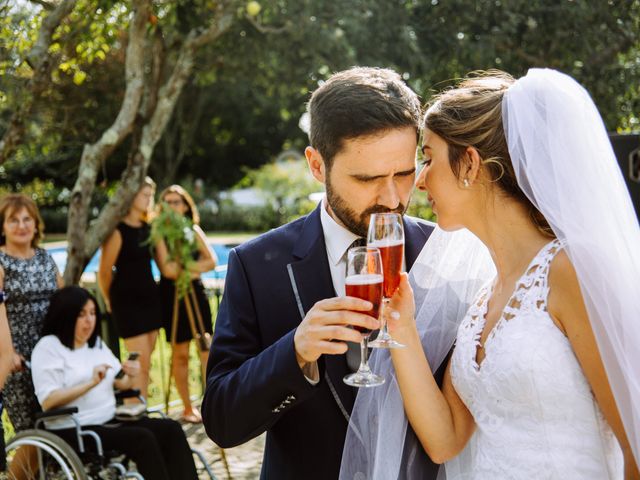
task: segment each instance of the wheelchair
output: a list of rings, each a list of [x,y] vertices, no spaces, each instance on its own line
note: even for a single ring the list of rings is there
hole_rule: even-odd
[[[119,452],[104,451],[100,437],[96,432],[82,428],[73,415],[79,411],[75,406],[50,410],[39,414],[36,421],[35,428],[19,432],[7,442],[6,451],[9,470],[19,448],[29,446],[37,451],[37,465],[21,465],[21,470],[15,473],[15,464],[11,473],[6,477],[10,480],[18,479],[33,480],[124,480],[128,479],[145,480],[137,471],[128,469],[129,460]],[[55,433],[44,428],[44,421],[57,418],[70,418],[75,424],[78,452]],[[192,453],[198,460],[196,464],[199,476],[217,480],[201,452],[192,449]],[[135,390],[115,393],[118,400],[139,396],[139,392]],[[87,442],[95,442],[95,452],[87,449]],[[148,412],[157,414],[163,416],[162,412]]]

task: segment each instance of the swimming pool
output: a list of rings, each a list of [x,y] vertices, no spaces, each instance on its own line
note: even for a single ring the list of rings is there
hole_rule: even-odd
[[[215,243],[208,243],[215,253],[218,259],[218,263],[215,269],[211,271],[202,274],[202,279],[216,279],[221,280],[225,278],[226,274],[229,252],[235,245],[227,245]],[[60,272],[64,272],[67,258],[67,251],[65,246],[47,247],[45,244],[44,247],[54,260]],[[89,274],[94,277],[97,274],[100,257],[100,249],[91,259],[84,271],[82,275]],[[160,273],[156,263],[152,261],[152,271],[155,278],[159,280]]]

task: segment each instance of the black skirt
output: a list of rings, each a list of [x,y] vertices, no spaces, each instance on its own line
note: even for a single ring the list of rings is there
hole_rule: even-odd
[[[113,286],[110,293],[112,313],[112,318],[119,336],[126,339],[156,330],[162,327],[162,314],[159,290],[156,282],[151,282],[141,288],[129,287],[120,284],[114,291]]]
[[[173,309],[175,293],[175,282],[162,276],[159,285],[162,302],[162,309],[163,327],[165,328],[167,341],[171,342]],[[205,332],[213,334],[212,315],[208,298],[205,292],[204,285],[200,279],[192,280],[192,285],[201,315]],[[180,301],[177,323],[176,342],[181,343],[189,341],[194,338],[190,325],[184,301]],[[199,328],[199,323],[194,310],[194,323],[197,332]]]
[[[144,224],[140,227],[132,227],[121,222],[117,227],[122,237],[122,245],[115,263],[115,271],[109,294],[112,311],[112,317],[119,336],[125,339],[153,331],[161,328],[162,316],[160,304],[160,292],[152,274],[151,263],[152,258],[148,244],[149,232],[149,226]]]

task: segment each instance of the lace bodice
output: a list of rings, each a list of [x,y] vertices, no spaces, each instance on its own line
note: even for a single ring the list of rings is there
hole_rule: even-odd
[[[482,289],[460,326],[451,363],[451,377],[456,390],[474,417],[477,428],[464,452],[447,467],[447,478],[484,479],[622,479],[622,457],[620,449],[596,402],[569,341],[553,321],[547,309],[549,265],[562,246],[556,239],[540,251],[519,281],[500,318],[487,337],[484,346],[485,356],[478,366],[476,356],[493,287],[488,285]]]

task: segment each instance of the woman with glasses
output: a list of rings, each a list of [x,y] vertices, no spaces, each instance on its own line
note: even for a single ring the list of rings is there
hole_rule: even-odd
[[[49,298],[63,283],[53,258],[43,249],[38,246],[43,236],[44,225],[34,201],[24,194],[8,194],[0,202],[0,220],[2,224],[2,231],[0,237],[0,289],[5,304],[15,355],[14,364],[30,359],[33,348],[40,337],[43,319],[49,305]],[[33,391],[31,376],[28,371],[19,371],[8,377],[4,389],[5,406],[16,432],[32,427],[35,420],[35,415],[40,409]]]
[[[197,301],[191,306],[200,313],[200,318],[194,318],[194,325],[191,324],[184,301],[179,302],[178,314],[174,316],[174,298],[176,294],[176,281],[184,267],[170,257],[166,241],[160,240],[156,246],[160,269],[162,273],[160,284],[164,324],[168,342],[172,340],[172,374],[176,382],[176,387],[184,405],[183,420],[192,423],[200,423],[202,419],[199,410],[192,406],[189,394],[188,380],[189,347],[194,335],[194,326],[204,338],[212,334],[212,317],[209,303],[200,275],[216,267],[216,256],[209,247],[204,233],[199,226],[199,214],[194,201],[187,191],[179,185],[171,185],[160,194],[160,209],[167,207],[190,220],[192,226],[190,234],[194,248],[191,254],[193,261],[189,267],[192,294],[189,298]],[[208,357],[208,349],[200,351],[201,364],[206,365]]]
[[[54,260],[39,244],[43,237],[44,225],[35,202],[25,194],[9,194],[0,199],[0,297],[5,306],[12,347],[8,354],[11,358],[11,368],[14,372],[7,377],[3,390],[4,406],[15,431],[19,432],[33,427],[36,414],[41,411],[39,404],[35,395],[30,370],[22,368],[23,362],[30,360],[33,348],[41,336],[43,320],[49,305],[49,298],[63,283]],[[21,449],[20,456],[15,458],[13,463],[17,465],[35,460],[29,449]],[[6,348],[2,347],[4,357]]]

